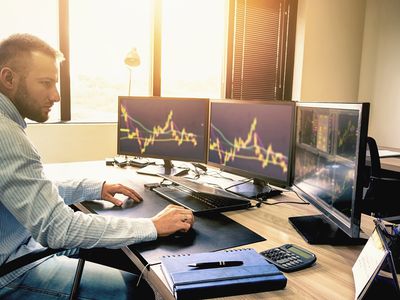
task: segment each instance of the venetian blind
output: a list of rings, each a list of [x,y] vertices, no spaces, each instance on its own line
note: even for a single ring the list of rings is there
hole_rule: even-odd
[[[288,83],[285,77],[289,66],[287,65],[289,26],[289,12],[290,6],[287,0],[236,0],[234,10],[230,10],[234,13],[232,36],[232,58],[229,76],[227,83],[232,85],[227,88],[227,94],[229,98],[236,99],[264,99],[275,100],[284,98],[284,85]]]

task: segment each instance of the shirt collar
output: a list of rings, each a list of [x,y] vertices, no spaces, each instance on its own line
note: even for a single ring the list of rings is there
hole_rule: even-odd
[[[10,99],[0,92],[0,113],[12,120],[16,123],[19,124],[24,130],[27,126],[27,125],[25,121],[20,114]]]

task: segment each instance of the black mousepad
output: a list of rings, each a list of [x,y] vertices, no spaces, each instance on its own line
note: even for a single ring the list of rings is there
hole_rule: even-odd
[[[135,254],[139,254],[146,262],[151,264],[159,262],[162,256],[180,253],[194,253],[215,251],[263,241],[266,239],[247,228],[222,214],[218,213],[214,213],[202,216],[195,216],[195,222],[193,228],[188,233],[176,234],[166,237],[161,237],[154,241],[131,245],[129,247]],[[110,215],[122,217],[152,217],[171,202],[159,196],[152,191],[143,189],[140,193],[145,200],[137,204],[128,198],[122,207],[117,207],[103,201],[96,201],[84,202],[84,206],[92,212],[103,215]]]

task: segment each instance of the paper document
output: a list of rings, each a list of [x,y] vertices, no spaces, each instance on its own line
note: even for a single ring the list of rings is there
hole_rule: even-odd
[[[373,279],[379,271],[383,262],[387,256],[388,252],[385,248],[379,236],[378,232],[375,229],[373,233],[364,247],[352,268],[355,285],[355,299],[360,299],[364,294],[368,288]]]

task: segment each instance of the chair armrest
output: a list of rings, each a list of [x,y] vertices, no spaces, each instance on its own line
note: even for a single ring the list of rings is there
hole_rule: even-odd
[[[0,277],[5,275],[19,268],[46,257],[65,250],[66,249],[60,249],[42,248],[44,249],[39,249],[19,257],[0,266]]]
[[[389,182],[396,183],[400,183],[400,179],[399,178],[385,177],[378,177],[372,176],[369,178],[376,180]]]

